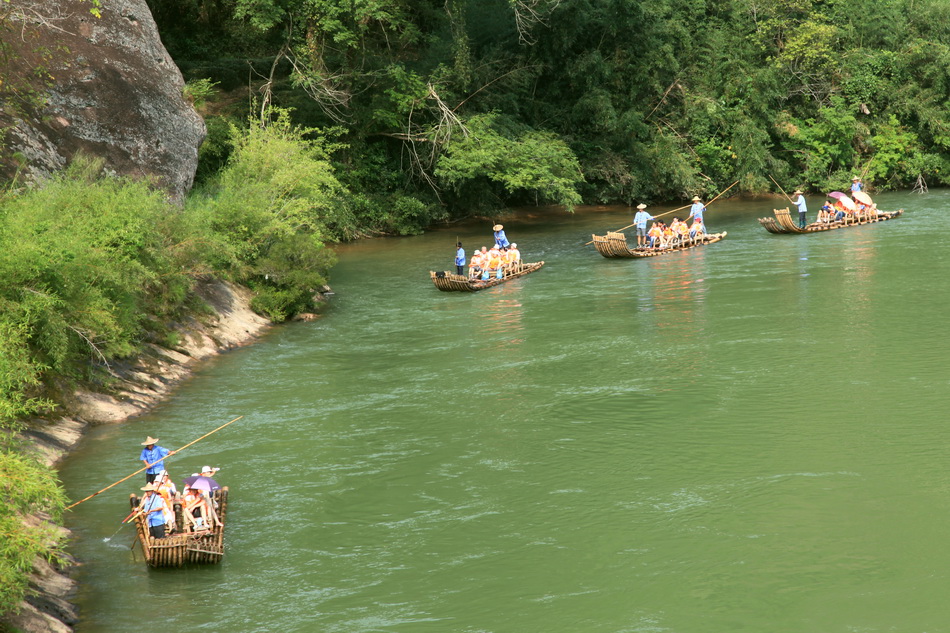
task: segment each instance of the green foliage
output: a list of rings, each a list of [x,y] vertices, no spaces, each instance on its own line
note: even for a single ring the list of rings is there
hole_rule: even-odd
[[[132,355],[145,332],[145,314],[166,315],[176,310],[190,283],[176,272],[197,256],[190,248],[170,248],[179,224],[161,195],[144,185],[116,179],[97,179],[102,164],[78,160],[70,170],[41,189],[7,199],[3,205],[0,227],[0,298],[8,307],[3,314],[10,323],[10,341],[16,341],[15,332],[25,337],[36,363],[58,373],[79,376],[89,364]]]
[[[59,538],[54,530],[42,525],[36,526],[24,524],[23,518],[27,513],[48,512],[54,519],[59,516],[65,504],[65,497],[55,478],[53,471],[41,465],[31,457],[11,446],[0,446],[0,498],[4,499],[0,507],[0,613],[9,613],[18,607],[26,592],[29,576],[35,557],[41,556],[51,559],[55,557],[59,544]]]
[[[232,150],[232,138],[231,131],[236,122],[225,117],[219,116],[209,116],[204,118],[207,132],[204,142],[198,149],[198,165],[195,176],[195,183],[199,186],[217,175],[226,165]]]
[[[183,89],[183,95],[193,106],[196,110],[200,111],[214,96],[217,92],[215,88],[219,82],[214,82],[208,78],[201,78],[188,81]]]
[[[326,275],[334,259],[333,253],[324,248],[322,240],[327,236],[339,239],[352,229],[353,221],[344,202],[345,190],[337,179],[327,152],[334,146],[313,130],[304,130],[292,126],[287,111],[275,111],[273,119],[265,127],[254,123],[245,131],[232,126],[232,152],[227,165],[209,192],[210,197],[189,201],[189,211],[201,218],[212,234],[209,239],[217,246],[211,250],[211,264],[260,292],[254,307],[279,321],[311,305],[310,300],[316,288],[326,283]]]
[[[435,173],[448,186],[460,191],[471,181],[485,179],[501,185],[508,194],[527,193],[539,196],[543,200],[561,204],[571,209],[582,200],[575,187],[582,179],[580,167],[574,155],[564,142],[558,139],[554,134],[510,126],[494,114],[473,116],[467,123],[468,134],[457,134],[448,144],[444,155],[440,157]]]
[[[339,237],[418,230],[428,222],[483,210],[485,206],[527,202],[628,201],[636,197],[655,200],[715,191],[739,179],[737,193],[767,190],[770,174],[783,173],[819,187],[869,162],[875,150],[871,139],[891,126],[891,117],[916,138],[921,158],[907,159],[932,180],[950,156],[950,22],[946,3],[935,0],[723,0],[577,1],[467,0],[408,2],[404,0],[236,0],[230,3],[202,3],[200,12],[190,0],[166,0],[160,4],[159,27],[180,42],[194,42],[187,64],[226,67],[254,46],[261,58],[287,51],[294,61],[293,81],[280,71],[273,85],[274,104],[293,104],[297,123],[306,126],[340,125],[345,148],[330,153],[352,195],[345,196],[348,219],[331,234]],[[877,176],[892,187],[905,180],[908,167],[897,161],[882,161],[888,171]],[[197,43],[211,27],[226,50],[201,61],[211,49]],[[469,139],[457,135],[458,121],[473,122],[477,132]],[[484,116],[494,122],[477,129]]]

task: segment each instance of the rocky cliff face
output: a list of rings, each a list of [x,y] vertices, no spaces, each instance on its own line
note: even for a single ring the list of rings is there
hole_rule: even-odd
[[[107,168],[120,175],[150,179],[177,201],[191,188],[197,163],[197,149],[205,135],[204,123],[182,95],[183,77],[164,48],[145,0],[110,0],[102,2],[101,19],[90,14],[91,2],[79,0],[18,0],[8,5],[0,2],[0,128],[5,130],[0,158],[0,177],[10,178],[19,171],[21,177],[35,182],[64,167],[77,152],[104,158]]]

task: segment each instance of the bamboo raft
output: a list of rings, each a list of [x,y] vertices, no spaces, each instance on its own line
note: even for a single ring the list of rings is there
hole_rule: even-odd
[[[877,217],[860,221],[811,222],[804,228],[799,227],[797,217],[793,219],[789,208],[773,210],[776,217],[759,218],[760,224],[769,232],[779,234],[791,234],[812,233],[836,229],[863,225],[881,222],[896,218],[903,214],[903,209],[892,212],[878,212]]]
[[[147,565],[151,567],[181,567],[186,564],[215,564],[222,560],[224,553],[223,540],[225,519],[227,510],[228,489],[226,486],[212,493],[212,501],[217,504],[217,514],[222,524],[201,532],[179,531],[168,534],[162,539],[155,539],[151,537],[145,516],[140,513],[135,518],[138,542],[142,547]],[[185,525],[181,502],[176,498],[173,504],[176,524],[179,528]],[[133,493],[130,497],[130,505],[133,510],[137,508],[141,499]]]
[[[448,292],[452,291],[473,292],[489,288],[536,271],[544,265],[544,261],[532,263],[521,263],[505,269],[503,277],[499,279],[494,277],[486,280],[478,279],[471,279],[467,276],[455,274],[448,271],[430,271],[430,277],[438,290]]]
[[[606,236],[593,235],[593,243],[598,252],[605,258],[637,258],[652,257],[693,248],[710,244],[720,241],[726,237],[727,232],[705,235],[694,240],[688,239],[670,248],[661,249],[657,248],[641,247],[632,249],[628,246],[625,234],[617,232],[608,232]]]

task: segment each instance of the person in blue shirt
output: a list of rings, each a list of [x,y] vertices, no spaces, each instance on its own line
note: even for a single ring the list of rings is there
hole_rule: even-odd
[[[863,191],[863,185],[859,177],[856,176],[852,178],[851,191],[852,193],[857,192]]]
[[[160,539],[165,537],[165,530],[166,522],[165,515],[168,509],[164,498],[157,492],[155,487],[151,482],[144,487],[140,489],[145,492],[139,506],[139,510],[146,515],[146,522],[149,527],[150,535],[155,539]]]
[[[140,460],[148,466],[146,470],[146,481],[150,484],[155,480],[161,471],[166,470],[163,462],[164,458],[175,453],[157,445],[159,439],[148,436],[146,440],[142,444],[145,448],[141,451]]]
[[[455,259],[455,263],[458,275],[464,275],[464,267],[466,263],[465,252],[463,248],[461,242],[457,242],[457,250]]]
[[[807,214],[806,202],[803,196],[803,192],[801,190],[797,190],[792,194],[799,197],[791,201],[798,207],[799,215],[799,228],[805,228],[806,224],[806,212]]]
[[[645,211],[646,205],[641,203],[637,207],[638,211],[634,217],[634,223],[636,227],[637,243],[638,248],[643,247],[647,239],[647,222],[654,219],[654,217]]]
[[[499,224],[493,225],[493,228],[495,241],[496,245],[500,248],[509,246],[509,241],[503,229],[503,225]]]
[[[703,232],[707,234],[709,233],[705,226],[703,214],[706,209],[697,195],[692,198],[693,203],[690,208],[690,214],[686,219],[687,223],[690,218],[694,218],[703,224]]]

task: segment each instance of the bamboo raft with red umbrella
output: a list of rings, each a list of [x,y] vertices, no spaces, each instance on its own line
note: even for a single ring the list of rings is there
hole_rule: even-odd
[[[876,217],[867,217],[860,220],[846,217],[842,220],[829,222],[813,222],[802,228],[798,225],[797,210],[793,219],[789,208],[773,210],[775,217],[758,218],[760,223],[768,232],[779,234],[792,234],[813,233],[882,222],[896,218],[902,215],[903,209],[891,212],[877,211]]]
[[[211,492],[211,501],[216,507],[216,513],[220,523],[215,523],[210,529],[194,531],[193,526],[186,526],[180,495],[176,495],[172,503],[176,524],[176,530],[161,539],[152,538],[144,513],[139,513],[134,517],[137,533],[138,542],[142,547],[147,565],[151,567],[181,567],[187,564],[213,564],[221,562],[224,555],[223,537],[228,497],[227,486]],[[141,500],[134,492],[130,497],[130,505],[134,512],[139,506]]]
[[[668,248],[639,247],[631,249],[627,243],[625,234],[618,232],[608,232],[606,236],[593,235],[593,243],[598,252],[605,258],[637,258],[654,257],[710,244],[720,241],[727,236],[727,232],[717,233],[706,235],[692,239],[688,238],[677,243]]]
[[[430,271],[430,277],[436,287],[441,291],[449,292],[453,291],[470,292],[475,292],[498,285],[519,277],[529,274],[538,270],[544,265],[544,261],[530,263],[520,263],[504,268],[502,278],[497,278],[493,275],[488,279],[472,278],[447,271]]]

